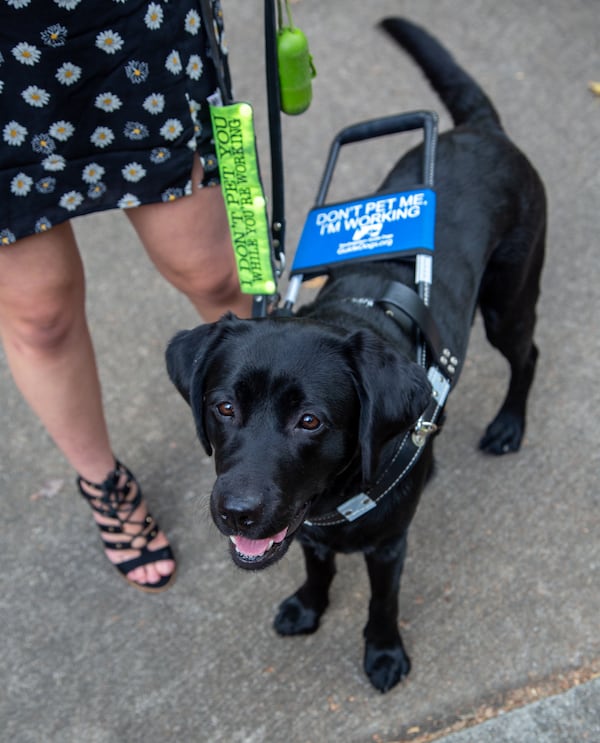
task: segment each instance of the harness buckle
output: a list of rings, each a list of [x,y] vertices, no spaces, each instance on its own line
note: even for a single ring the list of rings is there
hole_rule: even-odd
[[[432,388],[432,394],[438,407],[441,408],[444,406],[450,390],[450,380],[444,376],[437,367],[431,366],[428,371],[428,378]]]
[[[341,504],[336,510],[343,516],[345,520],[352,522],[373,508],[377,505],[366,493],[359,493],[359,494]]]
[[[416,424],[411,435],[411,438],[415,446],[421,448],[426,442],[429,436],[436,432],[438,430],[438,426],[434,423],[430,421],[419,420]]]

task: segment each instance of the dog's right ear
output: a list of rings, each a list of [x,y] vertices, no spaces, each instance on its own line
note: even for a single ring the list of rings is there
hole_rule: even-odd
[[[431,387],[425,370],[392,347],[385,344],[371,332],[362,330],[355,333],[345,342],[360,405],[359,430],[364,485],[368,486],[378,466],[379,454],[385,442],[395,435],[407,431],[424,411],[431,397]]]
[[[170,379],[181,395],[191,407],[198,436],[207,454],[212,455],[212,447],[208,438],[204,421],[203,408],[204,382],[207,370],[215,351],[223,338],[234,324],[241,322],[233,315],[229,314],[217,322],[200,325],[193,329],[178,332],[168,344],[165,354],[167,370]]]

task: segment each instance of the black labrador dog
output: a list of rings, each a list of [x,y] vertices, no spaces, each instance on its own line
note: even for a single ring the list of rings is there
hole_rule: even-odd
[[[412,434],[432,398],[432,380],[417,359],[414,326],[362,298],[379,296],[391,281],[414,287],[414,269],[406,260],[350,263],[334,269],[314,302],[300,309],[296,316],[241,320],[229,314],[219,321],[176,334],[166,353],[169,377],[191,407],[200,441],[209,455],[214,451],[217,478],[210,498],[211,514],[219,530],[230,539],[232,560],[243,569],[262,569],[282,558],[294,537],[302,544],[307,574],[305,583],[279,607],[274,627],[281,636],[315,632],[328,603],[328,593],[335,571],[335,553],[363,552],[372,589],[365,636],[364,668],[372,684],[384,693],[411,670],[397,625],[399,587],[406,547],[407,530],[433,466],[432,436],[421,436],[419,457],[403,476],[394,478],[376,505],[355,520],[330,518],[339,506],[360,499],[386,477],[399,451],[399,443]],[[463,361],[476,307],[480,307],[488,339],[510,363],[510,380],[505,400],[479,443],[482,450],[498,455],[519,450],[525,427],[526,405],[538,354],[533,338],[545,239],[545,190],[534,168],[508,138],[489,98],[438,42],[418,26],[394,17],[381,25],[417,61],[451,113],[456,127],[439,137],[436,161],[437,218],[435,260],[430,309],[444,345],[452,350],[455,383]],[[421,179],[421,154],[418,147],[402,157],[381,186],[381,193],[412,188]]]

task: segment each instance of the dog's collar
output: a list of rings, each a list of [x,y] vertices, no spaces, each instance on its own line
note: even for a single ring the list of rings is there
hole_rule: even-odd
[[[390,462],[382,474],[372,487],[341,503],[334,511],[305,520],[306,526],[332,526],[352,522],[375,508],[386,495],[392,491],[411,470],[418,460],[430,436],[438,430],[442,413],[459,362],[450,349],[443,346],[437,326],[429,309],[416,293],[408,287],[397,282],[388,282],[380,299],[363,298],[348,298],[344,300],[370,307],[381,307],[389,317],[396,319],[395,310],[399,310],[413,321],[437,363],[430,365],[427,374],[432,390],[432,395],[426,408],[414,426],[404,434]],[[423,348],[418,351],[419,360],[422,365],[426,355]]]
[[[430,436],[438,430],[442,413],[450,388],[450,381],[433,365],[428,372],[428,377],[432,387],[432,394],[429,404],[414,426],[404,434],[390,462],[373,486],[338,505],[335,510],[323,515],[318,515],[305,520],[304,524],[308,526],[332,526],[352,522],[376,507],[399,483],[409,473],[420,457]]]

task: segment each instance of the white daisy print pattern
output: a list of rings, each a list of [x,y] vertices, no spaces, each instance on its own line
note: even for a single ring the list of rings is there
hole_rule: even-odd
[[[61,142],[67,141],[73,134],[75,130],[74,126],[68,121],[61,120],[51,124],[49,131],[50,136]]]
[[[140,163],[136,162],[131,162],[123,167],[122,172],[123,178],[128,181],[135,183],[139,181],[146,176],[146,170]]]
[[[48,133],[42,133],[34,136],[31,141],[31,145],[34,152],[39,154],[50,155],[56,150],[56,144]]]
[[[96,47],[111,55],[122,49],[124,44],[123,38],[117,33],[109,29],[98,34],[96,38]]]
[[[5,245],[10,245],[16,242],[16,237],[14,233],[7,229],[2,229],[0,232],[0,245],[7,246]]]
[[[149,96],[145,99],[143,103],[143,107],[148,113],[153,114],[159,114],[163,112],[165,105],[165,99],[163,94],[156,93]]]
[[[35,188],[38,193],[42,193],[49,194],[54,192],[57,183],[56,178],[49,176],[39,180],[35,184]]]
[[[42,163],[43,168],[47,171],[59,172],[64,170],[66,166],[66,161],[64,157],[58,154],[54,154],[44,160]]]
[[[26,196],[31,189],[33,182],[32,178],[21,172],[14,177],[11,182],[11,192],[17,196]]]
[[[25,42],[21,42],[12,49],[12,53],[17,60],[23,64],[32,66],[38,63],[41,58],[41,53],[38,48]]]
[[[152,30],[159,29],[163,21],[163,11],[161,6],[158,3],[150,2],[144,20],[147,27]]]
[[[176,201],[192,192],[191,170],[196,153],[203,163],[216,161],[208,101],[218,87],[202,22],[199,0],[47,0],[37,3],[30,0],[0,0],[2,19],[10,33],[0,53],[0,250],[28,235],[44,232],[75,217],[109,209],[130,209],[144,204]],[[219,49],[223,49],[221,0],[209,0],[213,6]],[[210,174],[205,166],[201,186],[219,182],[217,165]]]
[[[145,62],[135,61],[131,61],[126,65],[125,70],[127,77],[132,83],[137,84],[143,82],[148,78],[149,72],[149,65]]]
[[[44,89],[34,85],[30,85],[21,93],[23,99],[31,106],[37,108],[42,108],[47,105],[50,99],[50,94]]]
[[[80,192],[72,190],[66,193],[60,198],[59,205],[68,211],[75,211],[79,205],[83,202],[83,196]]]
[[[201,123],[199,120],[199,113],[201,110],[200,104],[192,99],[188,99],[190,115],[193,123],[194,129],[194,138],[195,138],[201,135],[203,128]]]
[[[124,209],[133,208],[141,205],[140,199],[131,193],[127,193],[119,200],[118,205],[119,208]]]
[[[127,138],[135,141],[139,141],[144,139],[149,135],[149,131],[147,126],[140,122],[128,121],[124,129],[124,134]]]
[[[55,3],[61,8],[68,10],[72,10],[76,8],[82,0],[54,0]]]
[[[196,101],[188,97],[189,110],[192,117],[196,121],[198,113],[200,110],[200,104]]]
[[[10,121],[5,126],[3,130],[3,138],[6,143],[12,146],[21,146],[26,139],[28,132],[27,128],[15,121]]]
[[[209,155],[202,159],[202,163],[204,168],[206,172],[214,171],[218,167],[218,163],[215,154]]]
[[[152,150],[150,154],[150,161],[154,164],[160,164],[166,162],[170,158],[171,154],[168,148],[160,147]]]
[[[101,180],[105,173],[105,168],[97,163],[93,162],[85,166],[82,172],[82,178],[86,184],[96,184]]]
[[[187,14],[185,18],[185,30],[189,33],[193,35],[197,35],[199,31],[201,22],[198,12],[194,10],[190,10]]]
[[[45,45],[52,47],[59,47],[65,44],[67,37],[67,28],[61,24],[54,24],[43,30],[40,34],[42,40]]]
[[[94,105],[99,109],[105,112],[111,113],[122,107],[122,101],[118,96],[110,92],[104,92],[97,96]]]
[[[203,64],[202,60],[200,56],[195,54],[190,56],[186,70],[187,75],[193,80],[199,80],[202,74],[203,68]]]
[[[98,147],[104,148],[111,144],[114,140],[114,134],[112,130],[108,127],[101,126],[96,128],[92,134],[91,139],[92,143]]]
[[[87,194],[89,198],[96,200],[100,198],[107,192],[107,188],[105,184],[101,182],[99,182],[90,186]]]
[[[82,68],[70,62],[66,62],[57,69],[55,77],[62,85],[71,86],[80,79],[82,72]]]
[[[52,223],[45,216],[36,221],[35,228],[35,232],[39,234],[48,230],[52,228]]]
[[[165,62],[165,66],[168,71],[174,74],[179,74],[183,69],[180,55],[178,51],[172,50],[168,56]]]
[[[179,120],[175,118],[169,118],[160,129],[160,134],[166,139],[170,141],[176,140],[179,136],[183,130],[183,126]]]
[[[169,188],[164,191],[162,195],[162,202],[168,202],[175,201],[175,200],[184,196],[184,189],[180,188]]]
[[[83,194],[79,193],[79,191],[69,191],[60,197],[59,205],[64,209],[70,212],[74,212],[83,200]]]

